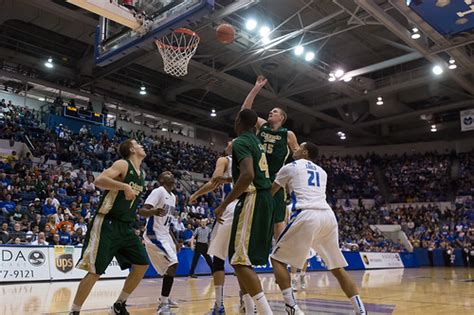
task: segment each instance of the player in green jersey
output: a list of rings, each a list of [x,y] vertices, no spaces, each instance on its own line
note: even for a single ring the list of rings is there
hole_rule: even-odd
[[[280,168],[284,166],[289,155],[295,152],[299,147],[295,134],[282,126],[287,119],[287,115],[284,110],[279,107],[275,107],[269,113],[267,120],[259,117],[256,124],[257,134],[265,148],[269,168],[270,178],[273,181]],[[274,196],[274,237],[276,240],[285,227],[286,209],[286,201],[285,203],[286,194],[283,187]],[[266,78],[262,76],[258,76],[254,87],[250,92],[242,105],[242,109],[251,109],[255,98],[259,91],[264,87],[267,82]]]
[[[96,282],[115,256],[122,269],[132,268],[125,282],[120,295],[110,310],[109,314],[128,314],[125,303],[128,297],[137,286],[143,277],[148,267],[148,260],[144,247],[132,228],[132,224],[136,218],[137,206],[144,189],[144,172],[141,168],[141,164],[146,155],[142,146],[133,139],[129,139],[120,144],[118,151],[123,159],[117,161],[109,168],[104,171],[96,178],[95,185],[105,190],[96,213],[89,225],[81,257],[77,265],[78,268],[88,271],[87,275],[80,281],[70,314],[75,315],[79,313],[83,304]]]
[[[235,123],[235,130],[239,137],[234,140],[232,147],[232,174],[234,185],[232,190],[215,212],[218,222],[223,223],[222,215],[227,206],[234,200],[239,199],[235,207],[229,247],[229,260],[234,269],[243,293],[251,296],[255,303],[258,313],[266,315],[273,313],[264,295],[260,281],[252,266],[267,264],[273,231],[273,201],[270,191],[271,185],[265,153],[262,144],[255,134],[254,129],[258,116],[253,110],[245,109],[239,113]]]

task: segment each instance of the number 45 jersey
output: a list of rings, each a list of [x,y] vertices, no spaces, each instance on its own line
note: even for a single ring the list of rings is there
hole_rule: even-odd
[[[332,210],[326,200],[327,173],[319,166],[311,161],[303,159],[300,159],[284,166],[277,174],[275,182],[282,187],[286,187],[288,185],[292,200],[291,206],[293,211],[298,210]]]

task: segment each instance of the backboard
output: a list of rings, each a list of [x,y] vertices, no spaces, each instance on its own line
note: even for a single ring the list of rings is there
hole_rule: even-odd
[[[189,27],[211,13],[214,8],[214,0],[140,0],[136,1],[116,0],[67,0],[68,2],[101,16],[99,25],[96,30],[94,62],[101,67],[114,62],[134,52],[147,46],[151,48],[155,40],[160,39],[174,30],[183,27]]]

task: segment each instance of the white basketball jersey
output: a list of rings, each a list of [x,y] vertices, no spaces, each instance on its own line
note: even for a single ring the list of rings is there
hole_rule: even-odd
[[[332,210],[326,200],[327,173],[319,166],[308,160],[300,159],[282,167],[278,173],[275,180],[281,187],[285,187],[288,185],[289,190],[291,193],[292,202],[291,206],[292,210]]]
[[[161,217],[162,216],[152,216],[147,219],[147,225],[146,223],[147,230],[144,236],[146,240],[152,237],[169,236],[169,230],[172,219],[175,211],[176,199],[175,195],[173,193],[169,193],[162,185],[161,187],[154,189],[150,195],[146,198],[145,204],[149,204],[155,208],[160,208],[166,210],[166,215]]]
[[[224,177],[228,177],[232,178],[232,156],[229,155],[225,157],[228,159],[228,164],[227,168],[224,173]],[[227,196],[231,191],[233,187],[232,183],[227,183],[222,186],[223,198],[224,200]]]

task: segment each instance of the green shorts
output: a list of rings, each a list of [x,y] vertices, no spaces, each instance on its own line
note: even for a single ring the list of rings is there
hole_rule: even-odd
[[[274,211],[275,223],[277,223],[284,222],[286,217],[286,194],[285,189],[281,188],[273,197],[274,203]]]
[[[87,232],[81,258],[77,264],[77,268],[82,269],[95,274],[103,274],[115,256],[122,270],[129,268],[133,265],[149,265],[145,249],[140,240],[136,235],[130,223],[111,219],[108,215],[96,214],[90,224]]]
[[[229,246],[229,260],[232,265],[239,265],[254,266],[267,264],[272,241],[273,231],[273,200],[270,189],[251,193],[246,193],[240,197],[235,209]]]

